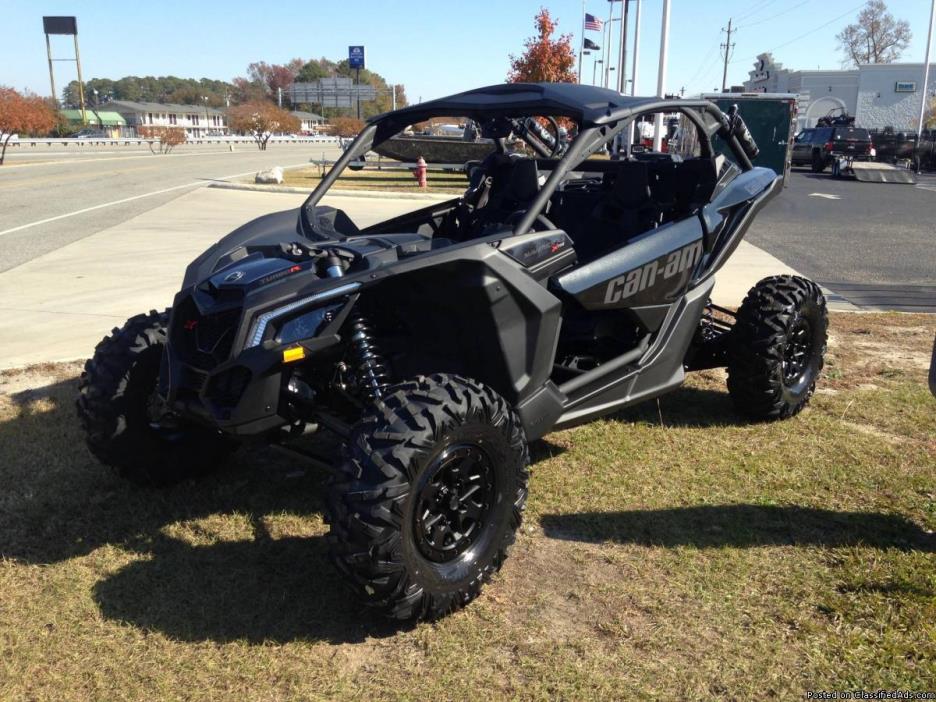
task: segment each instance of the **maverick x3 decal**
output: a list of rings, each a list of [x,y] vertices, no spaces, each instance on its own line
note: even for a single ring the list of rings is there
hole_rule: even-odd
[[[621,301],[637,293],[654,286],[657,282],[670,279],[678,275],[692,270],[702,255],[703,245],[701,239],[691,244],[652,261],[640,267],[613,279],[608,283],[604,300],[605,304],[613,304]]]

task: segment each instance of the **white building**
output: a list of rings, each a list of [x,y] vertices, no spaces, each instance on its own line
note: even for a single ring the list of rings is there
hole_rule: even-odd
[[[218,109],[200,105],[169,104],[116,100],[106,103],[107,109],[118,113],[136,130],[143,126],[179,127],[184,129],[187,136],[193,138],[225,135],[229,133],[224,112]]]
[[[871,129],[891,127],[896,131],[916,131],[922,97],[923,63],[867,64],[851,70],[791,70],[774,61],[770,52],[758,56],[753,69],[744,85],[744,92],[795,93],[800,95],[799,128],[814,126],[817,119],[834,110],[842,110],[855,117],[855,125]],[[936,94],[936,64],[929,65],[928,101]]]
[[[305,111],[294,110],[290,113],[300,121],[300,133],[305,135],[318,133],[324,125],[325,121],[324,117],[318,114]]]

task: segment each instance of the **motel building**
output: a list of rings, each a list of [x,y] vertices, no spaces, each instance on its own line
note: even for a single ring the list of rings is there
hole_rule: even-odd
[[[126,121],[127,125],[136,130],[142,127],[178,127],[184,129],[187,137],[196,138],[215,136],[227,136],[229,132],[223,111],[203,105],[188,105],[114,100],[106,104],[108,110],[118,113]]]

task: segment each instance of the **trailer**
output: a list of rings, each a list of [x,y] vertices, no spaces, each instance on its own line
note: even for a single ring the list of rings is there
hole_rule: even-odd
[[[840,178],[852,177],[861,182],[893,183],[900,184],[915,184],[916,180],[913,173],[910,169],[909,161],[900,161],[896,164],[884,163],[879,161],[857,160],[853,156],[842,155],[836,157],[832,164],[831,173],[833,177]]]
[[[733,105],[737,105],[739,113],[747,126],[760,149],[759,154],[751,160],[753,165],[770,168],[785,180],[790,170],[790,158],[795,131],[797,110],[797,95],[792,93],[755,93],[704,93],[700,97],[715,103],[722,111],[727,112]],[[721,139],[713,140],[713,147],[720,153],[728,153],[728,146]]]

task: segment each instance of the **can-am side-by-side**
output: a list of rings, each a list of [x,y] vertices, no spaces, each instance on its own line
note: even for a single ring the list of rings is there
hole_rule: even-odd
[[[739,412],[756,419],[781,419],[797,413],[810,399],[823,362],[827,330],[825,299],[813,281],[791,276],[769,277],[753,287],[736,313],[711,305],[714,276],[735,250],[757,213],[782,185],[774,171],[750,165],[757,148],[736,110],[725,114],[709,101],[630,97],[596,87],[565,84],[510,84],[478,89],[373,117],[300,209],[262,216],[227,235],[190,264],[170,310],[137,315],[99,344],[80,381],[79,413],[93,455],[131,479],[148,484],[170,484],[213,468],[242,441],[263,440],[300,450],[295,439],[314,430],[339,438],[342,451],[326,501],[332,559],[362,599],[396,618],[437,617],[471,601],[502,563],[520,523],[528,488],[529,441],[676,389],[690,370],[727,366],[729,391]],[[463,195],[360,230],[343,210],[317,204],[348,165],[407,127],[434,117],[471,119],[496,148],[484,161],[467,164],[468,186]],[[680,117],[679,144],[668,152],[608,153],[642,116],[660,112]],[[716,152],[713,141],[727,147],[732,159]],[[572,142],[559,137],[568,126]]]

